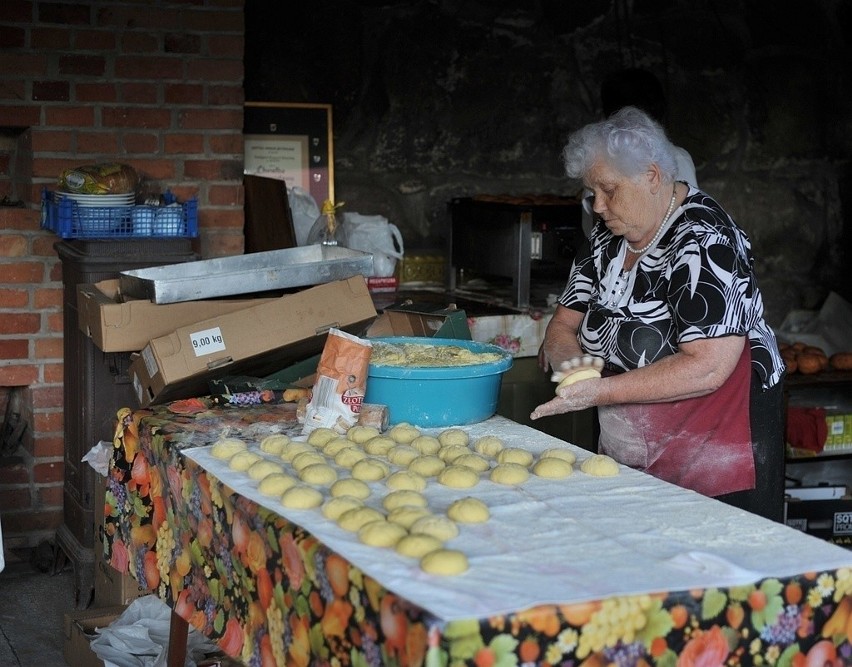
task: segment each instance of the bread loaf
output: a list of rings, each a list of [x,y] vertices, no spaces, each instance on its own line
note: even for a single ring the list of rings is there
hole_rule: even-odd
[[[839,352],[832,355],[829,360],[830,367],[837,370],[852,370],[852,352]]]
[[[801,352],[796,358],[799,372],[803,374],[812,374],[820,372],[822,369],[822,361],[819,354],[808,352]]]

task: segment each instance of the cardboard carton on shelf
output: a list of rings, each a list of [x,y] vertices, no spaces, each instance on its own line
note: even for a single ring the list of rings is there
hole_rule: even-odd
[[[86,283],[77,286],[78,327],[104,352],[135,352],[140,350],[152,339],[169,333],[178,327],[275,300],[271,298],[212,299],[182,302],[170,304],[155,304],[145,299],[135,299],[121,300],[118,279],[109,279],[92,284]]]
[[[800,500],[790,497],[785,504],[785,523],[789,526],[848,549],[852,549],[852,498],[847,497],[836,499]]]
[[[206,395],[211,380],[230,375],[266,376],[275,370],[308,358],[322,351],[330,327],[361,336],[376,317],[376,312],[363,275],[331,282],[280,297],[269,302],[177,328],[167,335],[152,339],[131,362],[130,374],[140,406],[145,407],[154,403]]]

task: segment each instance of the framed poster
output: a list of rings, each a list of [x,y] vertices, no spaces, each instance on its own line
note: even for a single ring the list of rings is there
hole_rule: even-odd
[[[298,186],[309,192],[320,207],[326,199],[334,200],[332,121],[332,108],[330,104],[246,102],[244,110],[244,173],[284,180],[288,189]]]

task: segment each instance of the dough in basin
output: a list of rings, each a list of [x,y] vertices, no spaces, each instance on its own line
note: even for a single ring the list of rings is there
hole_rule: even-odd
[[[334,482],[330,488],[330,493],[333,497],[342,496],[352,496],[361,499],[366,499],[372,494],[369,486],[364,481],[352,478],[344,478]]]
[[[423,534],[407,534],[396,543],[395,548],[396,552],[404,556],[415,558],[421,558],[428,553],[434,551],[443,547],[443,542],[431,535]]]
[[[450,465],[438,474],[437,479],[439,483],[452,488],[469,488],[475,486],[479,481],[479,473],[471,468],[463,465]]]
[[[554,457],[542,458],[535,463],[532,469],[535,474],[540,477],[554,479],[569,477],[573,471],[572,464],[562,459]]]
[[[466,497],[454,501],[449,507],[447,511],[447,516],[452,520],[461,523],[482,523],[487,521],[490,517],[490,512],[487,506],[482,500],[472,497]]]
[[[299,509],[309,509],[319,507],[323,501],[323,494],[318,490],[306,485],[299,484],[290,488],[281,495],[281,504],[288,508]]]
[[[444,576],[448,576],[459,575],[466,571],[469,567],[468,561],[466,555],[461,551],[449,549],[438,549],[424,555],[420,561],[420,566],[423,571],[432,574]]]
[[[216,441],[212,446],[211,451],[211,455],[215,458],[224,460],[228,460],[238,452],[247,450],[247,446],[245,442],[236,438],[226,438]]]
[[[615,476],[619,474],[619,465],[615,460],[608,456],[603,454],[596,454],[589,457],[582,462],[580,467],[581,471],[589,475],[602,477]]]
[[[372,546],[389,548],[394,546],[399,540],[407,534],[406,529],[398,524],[381,519],[364,524],[357,532],[359,540],[363,543]]]
[[[491,470],[490,479],[497,483],[507,485],[519,485],[526,481],[529,477],[529,471],[525,466],[515,463],[508,462],[506,463],[500,463]]]

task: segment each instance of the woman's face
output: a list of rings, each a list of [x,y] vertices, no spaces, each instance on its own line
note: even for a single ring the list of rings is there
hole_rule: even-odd
[[[649,212],[654,210],[653,204],[652,181],[650,172],[646,172],[632,178],[626,176],[617,170],[604,160],[598,159],[585,176],[585,184],[594,194],[593,211],[599,216],[614,235],[626,237],[628,241],[638,242],[658,223]]]

